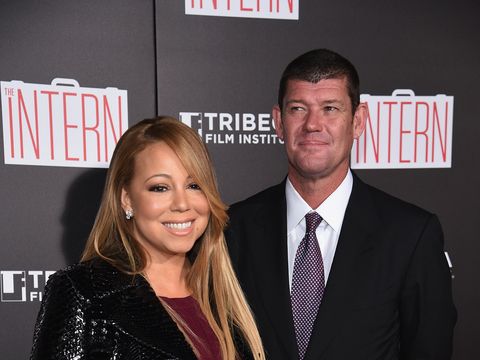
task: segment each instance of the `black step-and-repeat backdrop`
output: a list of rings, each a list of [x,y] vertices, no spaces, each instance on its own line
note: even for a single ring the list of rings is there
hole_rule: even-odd
[[[480,171],[477,166],[479,125],[476,88],[480,82],[480,28],[478,24],[479,3],[472,0],[385,1],[217,0],[75,0],[15,1],[0,0],[0,78],[1,84],[0,197],[2,201],[0,223],[0,357],[7,360],[28,359],[33,328],[46,279],[54,271],[77,261],[95,214],[111,152],[124,129],[143,118],[164,114],[176,116],[200,133],[213,155],[224,200],[229,204],[281,180],[287,173],[282,145],[274,133],[270,111],[276,97],[279,77],[287,62],[311,48],[327,47],[344,55],[355,64],[360,72],[362,99],[368,105],[369,117],[365,134],[352,148],[352,166],[361,179],[438,214],[444,227],[447,253],[452,265],[455,302],[460,313],[455,334],[454,360],[480,359],[480,348],[476,341],[480,332],[479,237],[476,225],[480,216]]]

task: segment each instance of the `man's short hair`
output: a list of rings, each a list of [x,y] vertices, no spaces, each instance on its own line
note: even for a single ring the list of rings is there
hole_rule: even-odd
[[[301,55],[288,64],[281,77],[278,95],[278,104],[283,110],[283,102],[287,86],[288,80],[301,80],[313,83],[317,83],[321,80],[328,79],[336,79],[345,77],[347,81],[347,86],[348,94],[350,98],[352,107],[352,113],[354,113],[360,101],[359,78],[357,71],[351,62],[342,56],[328,49],[315,49]]]

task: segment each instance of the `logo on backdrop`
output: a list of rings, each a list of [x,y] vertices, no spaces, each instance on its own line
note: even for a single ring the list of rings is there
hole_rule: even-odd
[[[44,287],[48,279],[55,271],[40,271],[36,270],[22,271],[7,271],[2,270],[0,273],[1,276],[0,281],[0,302],[28,302],[41,301],[42,299]]]
[[[392,168],[450,168],[452,159],[453,96],[440,95],[432,96],[416,96],[412,90],[402,90],[394,90],[391,96],[374,96],[365,94],[361,95],[361,99],[368,107],[368,114],[365,131],[359,139],[354,142],[351,154],[351,167],[357,169]]]
[[[128,126],[127,91],[114,88],[82,88],[76,80],[55,78],[50,85],[25,83],[21,81],[1,81],[1,99],[5,164],[38,165],[76,167],[107,167],[116,144]]]
[[[231,113],[197,112],[180,112],[179,117],[181,121],[197,131],[206,144],[243,144],[264,145],[279,144],[283,143],[275,133],[274,123],[270,114],[264,113],[255,114],[249,113]]]
[[[201,15],[212,16],[233,17],[254,18],[277,19],[298,20],[299,16],[299,0],[185,0],[185,14],[190,15]]]

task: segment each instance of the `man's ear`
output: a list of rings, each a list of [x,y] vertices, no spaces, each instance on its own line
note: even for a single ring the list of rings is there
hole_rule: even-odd
[[[367,106],[365,103],[360,103],[357,108],[354,115],[353,122],[353,135],[354,139],[358,139],[362,134],[365,128],[366,124],[367,115],[368,111]]]
[[[278,137],[283,141],[284,139],[284,133],[283,124],[281,118],[281,110],[279,106],[280,105],[274,105],[272,111],[272,117],[274,121],[275,130]]]

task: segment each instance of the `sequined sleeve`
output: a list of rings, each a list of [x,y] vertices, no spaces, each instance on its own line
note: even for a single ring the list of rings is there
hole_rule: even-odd
[[[80,360],[85,359],[85,351],[86,317],[88,301],[80,294],[76,290],[66,272],[60,272],[51,276],[46,286],[44,296],[38,316],[34,332],[33,346],[30,360]]]

